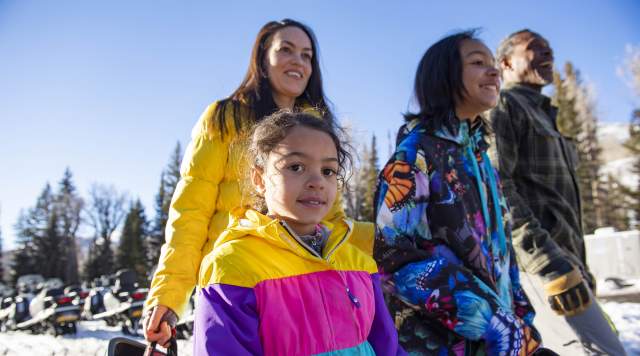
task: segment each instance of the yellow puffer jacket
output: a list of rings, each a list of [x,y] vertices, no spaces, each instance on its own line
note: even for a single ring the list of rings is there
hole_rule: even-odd
[[[213,102],[203,113],[192,131],[192,140],[186,149],[181,168],[181,177],[172,198],[166,230],[166,240],[161,250],[161,254],[145,305],[145,310],[157,305],[164,305],[181,315],[196,283],[199,270],[203,257],[210,252],[217,237],[222,233],[229,223],[229,212],[235,208],[245,205],[249,202],[242,199],[240,180],[246,165],[244,132],[237,133],[230,109],[225,111],[225,125],[226,129],[224,137],[220,135],[219,125],[214,115],[219,102]],[[371,256],[373,243],[373,223],[356,222],[350,242]],[[329,221],[342,220],[344,215],[339,194],[337,200],[325,219]],[[243,124],[248,122],[250,115],[244,115]],[[241,112],[251,113],[247,107],[242,107]]]

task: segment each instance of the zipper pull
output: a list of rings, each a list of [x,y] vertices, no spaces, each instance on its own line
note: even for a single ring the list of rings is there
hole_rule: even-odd
[[[352,303],[358,308],[360,308],[360,303],[358,298],[352,294],[349,288],[347,286],[346,291],[348,296]]]

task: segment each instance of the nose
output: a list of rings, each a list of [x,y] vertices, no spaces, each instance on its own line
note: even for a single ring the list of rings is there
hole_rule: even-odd
[[[293,62],[298,65],[301,66],[303,65],[304,61],[302,57],[302,53],[296,53],[293,57]]]
[[[314,190],[323,190],[324,188],[324,181],[322,175],[319,173],[312,173],[308,178],[306,184],[307,189]]]
[[[499,70],[495,67],[497,66],[491,66],[488,68],[487,75],[491,77],[495,77],[499,76]]]

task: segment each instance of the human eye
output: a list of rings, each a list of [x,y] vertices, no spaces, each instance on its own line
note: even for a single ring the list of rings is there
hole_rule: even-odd
[[[327,177],[337,176],[337,172],[335,169],[331,168],[323,168],[322,170],[322,174]]]
[[[312,57],[311,53],[305,52],[302,54],[302,58],[308,61],[311,61]]]
[[[285,45],[284,45],[279,48],[280,53],[281,52],[286,53],[291,53],[292,51],[292,50],[289,46]]]
[[[287,166],[288,171],[289,170],[296,173],[301,172],[304,170],[304,166],[302,164],[298,163],[294,163]]]

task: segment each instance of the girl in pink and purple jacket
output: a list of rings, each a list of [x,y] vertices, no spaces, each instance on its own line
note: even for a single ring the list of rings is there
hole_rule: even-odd
[[[322,220],[336,198],[339,182],[349,156],[332,126],[308,114],[283,111],[263,120],[256,127],[250,143],[250,156],[252,160],[251,180],[262,207],[255,209],[240,209],[233,212],[230,225],[216,241],[213,250],[203,261],[199,278],[202,289],[197,299],[194,339],[195,354],[236,355],[311,355],[315,354],[340,355],[392,355],[405,354],[398,344],[396,330],[383,300],[377,268],[373,259],[348,242],[352,232],[353,222],[348,219],[332,223]]]

